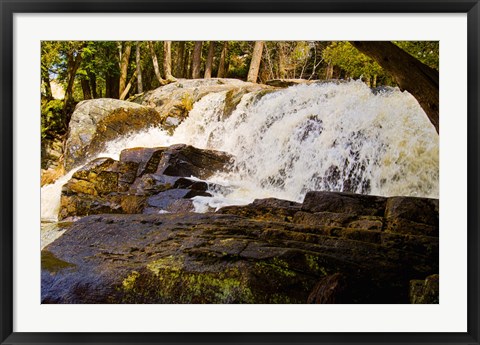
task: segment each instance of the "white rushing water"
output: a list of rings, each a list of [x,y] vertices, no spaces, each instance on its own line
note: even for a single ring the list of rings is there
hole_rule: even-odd
[[[346,191],[383,196],[405,195],[438,198],[439,160],[438,135],[416,100],[409,94],[396,89],[375,94],[361,81],[345,83],[304,84],[291,87],[261,96],[257,93],[246,94],[234,112],[228,118],[222,119],[226,92],[209,94],[195,104],[188,117],[171,136],[161,129],[154,128],[111,141],[102,155],[117,158],[122,149],[141,146],[150,147],[186,143],[197,147],[226,151],[237,157],[235,165],[230,173],[217,175],[209,180],[228,187],[229,192],[214,192],[214,198],[196,198],[195,203],[198,211],[205,211],[207,204],[215,208],[226,205],[250,203],[255,198],[275,197],[297,201],[301,201],[308,190]],[[47,192],[54,194],[53,189],[60,195],[58,184]],[[44,198],[47,187],[42,188],[42,218]],[[49,195],[49,202],[55,203]]]

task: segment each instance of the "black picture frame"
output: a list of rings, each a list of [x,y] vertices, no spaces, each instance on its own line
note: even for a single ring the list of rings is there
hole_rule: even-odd
[[[480,5],[478,0],[412,0],[396,1],[374,0],[275,0],[198,0],[143,0],[139,1],[125,0],[90,0],[78,1],[56,0],[0,0],[1,29],[0,60],[0,102],[1,106],[0,127],[1,135],[0,152],[0,215],[1,219],[0,240],[0,338],[1,344],[211,344],[225,343],[246,344],[312,344],[316,343],[353,344],[393,343],[398,344],[479,344],[479,235],[479,133],[479,59]],[[468,330],[464,333],[23,333],[13,332],[13,230],[13,180],[14,182],[13,159],[13,19],[14,13],[162,13],[187,12],[194,13],[223,13],[230,12],[247,13],[251,12],[262,13],[433,13],[468,13],[468,195]]]

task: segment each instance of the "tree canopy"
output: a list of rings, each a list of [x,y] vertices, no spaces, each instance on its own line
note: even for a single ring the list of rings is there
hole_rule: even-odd
[[[234,78],[262,83],[275,79],[302,79],[315,80],[338,79],[361,79],[372,87],[381,85],[398,86],[397,79],[370,56],[362,53],[349,42],[343,41],[265,41],[258,42],[244,41],[139,41],[42,41],[41,48],[42,109],[49,109],[42,112],[42,130],[48,137],[49,128],[55,128],[56,134],[66,132],[70,114],[76,102],[88,99],[105,97],[127,99],[131,96],[159,87],[180,78],[208,78],[217,77]],[[419,61],[434,69],[439,70],[439,42],[425,41],[395,41],[393,43]],[[59,102],[47,104],[53,100],[52,83],[62,86],[64,91],[63,106],[59,107]],[[50,123],[55,118],[55,124]]]

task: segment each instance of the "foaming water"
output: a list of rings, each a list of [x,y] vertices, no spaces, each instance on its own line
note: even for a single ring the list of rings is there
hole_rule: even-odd
[[[41,188],[41,217],[42,221],[49,222],[53,222],[57,220],[60,206],[61,191],[64,184],[67,183],[74,173],[78,168],[73,169],[65,175],[58,179],[55,183],[47,185]]]
[[[222,94],[210,95],[210,104],[219,104],[209,111],[200,105],[192,110],[188,119],[179,126],[174,135],[195,146],[226,151],[236,156],[236,164],[231,173],[216,176],[212,178],[234,187],[228,198],[240,200],[273,196],[292,200],[301,201],[308,190],[346,191],[387,196],[400,195],[430,197],[438,198],[438,135],[416,100],[408,93],[395,90],[374,94],[362,81],[337,84],[332,83],[322,84],[300,85],[265,95],[259,99],[255,94],[246,95],[231,116],[222,121],[219,110],[222,106]]]
[[[275,197],[297,201],[301,201],[308,190],[345,191],[386,196],[402,195],[438,198],[439,160],[438,135],[416,100],[409,94],[395,89],[375,94],[361,81],[345,83],[331,83],[299,85],[266,94],[262,91],[246,94],[231,115],[225,118],[223,114],[226,92],[208,94],[195,104],[188,117],[171,136],[161,129],[154,128],[112,141],[101,155],[117,159],[121,149],[140,146],[151,147],[184,143],[199,147],[229,152],[237,158],[231,172],[213,176],[210,181],[228,188],[212,191],[214,198],[195,198],[194,203],[198,212],[227,205],[248,203],[256,198]],[[43,214],[43,192],[42,188],[42,218]]]

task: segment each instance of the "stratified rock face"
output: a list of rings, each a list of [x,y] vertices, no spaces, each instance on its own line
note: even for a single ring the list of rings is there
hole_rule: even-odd
[[[160,124],[161,120],[159,114],[153,109],[130,102],[112,99],[95,99],[81,102],[77,105],[69,123],[69,134],[66,142],[65,161],[65,168],[69,170],[74,167],[84,163],[90,158],[99,153],[103,150],[107,142],[122,135],[126,134]]]
[[[207,192],[208,186],[207,182],[197,181],[189,177],[206,179],[215,173],[227,170],[233,158],[224,152],[209,150],[203,150],[187,145],[180,144],[168,147],[146,148],[135,148],[122,150],[119,161],[108,158],[97,158],[75,172],[70,180],[63,186],[60,206],[59,219],[105,213],[125,213],[129,214],[189,211],[193,210],[191,198],[197,196],[212,196]]]
[[[257,200],[250,205],[226,207],[215,213],[198,214],[194,213],[115,215],[97,215],[85,217],[71,225],[64,235],[46,247],[42,253],[42,303],[406,303],[419,301],[417,297],[412,298],[412,282],[438,273],[438,231],[430,231],[432,226],[438,228],[437,200],[414,198],[383,198],[345,193],[309,192],[302,204],[276,199]],[[388,224],[399,224],[405,220],[412,221],[410,232]],[[418,293],[430,296],[426,303],[438,301],[427,288]],[[415,216],[405,211],[410,207],[415,207]],[[152,204],[163,201],[159,199],[145,201]]]

